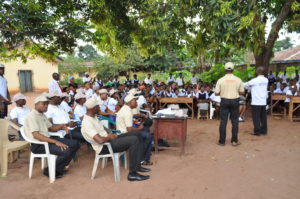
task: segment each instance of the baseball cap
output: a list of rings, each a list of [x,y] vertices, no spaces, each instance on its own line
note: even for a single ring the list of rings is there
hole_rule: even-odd
[[[89,73],[87,72],[85,72],[85,75],[89,75]]]
[[[61,98],[65,97],[69,97],[69,94],[65,92],[61,94]]]
[[[141,91],[139,91],[135,88],[134,88],[130,90],[129,89],[128,95],[136,95],[141,93]]]
[[[48,96],[49,98],[56,97],[62,97],[62,94],[56,90],[54,91],[48,94],[50,95]]]
[[[37,104],[39,102],[44,102],[49,101],[47,95],[47,93],[43,93],[43,94],[35,98],[34,103],[35,104]]]
[[[76,100],[83,98],[87,98],[86,97],[83,93],[79,92],[74,96],[75,101]]]
[[[22,99],[26,100],[26,96],[21,93],[18,93],[13,96],[13,100],[11,101],[15,102]]]
[[[118,92],[118,90],[112,89],[111,91],[110,89],[109,95],[112,96],[113,94]]]
[[[234,64],[232,62],[228,62],[226,63],[224,68],[226,69],[224,70],[233,70],[234,68]]]
[[[108,91],[105,89],[100,89],[99,92],[100,96],[102,94],[108,94]]]
[[[0,68],[5,68],[4,64],[1,64],[0,62]]]
[[[95,97],[92,97],[90,98],[86,101],[85,105],[87,109],[91,109],[95,107],[96,106],[100,105],[99,99],[98,101]]]
[[[138,98],[135,96],[130,94],[126,96],[124,100],[125,103],[128,103],[132,100]]]

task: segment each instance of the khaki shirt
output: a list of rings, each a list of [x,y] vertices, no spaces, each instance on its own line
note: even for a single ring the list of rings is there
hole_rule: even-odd
[[[116,128],[122,132],[120,133],[126,133],[127,131],[127,127],[132,127],[133,125],[133,114],[131,109],[128,105],[124,105],[119,111],[117,114],[116,121]]]
[[[234,99],[239,98],[240,95],[239,92],[244,92],[244,87],[242,82],[241,79],[232,74],[226,74],[225,76],[218,80],[216,86],[215,93],[220,94],[220,97],[223,98],[230,99]]]
[[[41,113],[40,114],[37,110],[33,109],[28,115],[25,119],[24,128],[25,134],[27,137],[36,141],[40,141],[35,139],[34,138],[32,133],[34,132],[38,132],[43,135],[47,137],[51,137],[50,136],[48,132],[48,127],[49,129],[52,125],[47,118],[45,114]]]
[[[98,154],[100,153],[103,147],[103,144],[100,144],[96,142],[93,138],[95,135],[99,134],[99,136],[103,137],[107,137],[108,135],[103,126],[96,116],[94,118],[87,115],[84,115],[84,117],[82,121],[81,131],[83,136],[87,141],[91,143],[93,148],[97,153]]]

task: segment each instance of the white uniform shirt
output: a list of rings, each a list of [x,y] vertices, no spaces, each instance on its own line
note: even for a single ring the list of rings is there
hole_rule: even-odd
[[[284,75],[283,73],[280,77],[283,81],[281,82],[286,83],[287,83],[288,75],[286,74]]]
[[[91,80],[91,78],[89,77],[83,77],[83,83],[88,82],[92,81]]]
[[[0,95],[5,98],[7,98],[7,81],[5,77],[1,76],[0,77]]]
[[[251,93],[252,98],[251,105],[255,105],[262,106],[266,105],[268,96],[268,90],[267,92],[268,83],[268,79],[263,76],[264,75],[260,75],[255,78],[246,83],[245,82],[245,87],[251,87],[252,92]]]
[[[70,119],[68,113],[63,109],[59,106],[55,106],[55,105],[50,104],[49,103],[47,112],[45,114],[49,120],[49,118],[52,118],[52,123],[55,124],[66,124],[70,122]]]
[[[194,95],[198,100],[199,98],[200,93],[202,95],[206,94],[205,95],[205,99],[208,99],[209,97],[208,93],[206,92],[208,91],[201,92],[200,90],[196,93],[194,93]]]
[[[195,85],[197,84],[198,78],[197,76],[192,76],[190,79],[192,84]]]
[[[143,108],[143,105],[148,103],[147,102],[147,101],[143,95],[140,95],[138,98],[137,102],[138,108]]]
[[[178,77],[176,80],[177,85],[179,86],[183,86],[183,78]]]
[[[60,105],[60,106],[64,111],[68,113],[73,111],[72,110],[72,109],[67,102],[63,100]]]
[[[57,91],[61,94],[62,94],[62,92],[58,82],[56,80],[52,79],[48,86],[49,92],[50,93],[54,93],[52,92]]]
[[[210,97],[210,100],[214,102],[221,103],[221,97],[220,96],[216,96],[214,92]]]
[[[151,85],[153,82],[154,81],[150,78],[151,79],[145,78],[144,81],[145,84],[147,84]]]
[[[168,77],[168,78],[167,82],[170,83],[171,82],[175,82],[175,80],[173,76],[172,77]]]
[[[107,106],[111,111],[116,112],[116,106],[118,103],[118,101],[116,99],[112,98],[108,98],[108,102]]]
[[[101,105],[99,105],[101,112],[106,112],[106,110],[108,107],[108,100],[107,98],[104,102],[100,97],[100,101],[104,103],[101,103]]]
[[[77,104],[74,110],[74,114],[75,120],[81,121],[80,120],[80,118],[86,114],[87,110],[84,104],[82,107],[80,104]]]
[[[23,126],[25,121],[26,116],[30,113],[30,109],[25,107],[16,107],[12,109],[10,113],[10,117],[13,121],[13,119],[17,119],[18,123],[19,124]]]
[[[92,97],[93,97],[93,95],[94,93],[92,89],[87,89],[89,90],[84,89],[84,92],[86,96],[86,99],[88,99]]]
[[[293,94],[291,90],[289,90],[286,92],[286,96],[289,96],[287,95],[292,96],[296,96],[299,94],[296,92]],[[289,103],[290,101],[290,97],[286,97],[285,102]]]

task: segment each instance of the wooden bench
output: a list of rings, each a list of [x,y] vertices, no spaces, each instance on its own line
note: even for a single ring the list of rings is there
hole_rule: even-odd
[[[271,106],[270,108],[272,117],[273,116],[281,116],[286,117],[286,109],[284,106],[284,113],[273,113],[273,109],[280,101],[284,101],[286,99],[286,95],[284,94],[272,94],[271,97],[271,102],[270,106]]]
[[[289,109],[289,116],[288,114],[289,120],[293,122],[295,120],[300,120],[300,118],[293,118],[293,114],[296,110],[300,108],[300,96],[293,96],[290,98]],[[294,106],[295,103],[295,108]]]
[[[160,109],[164,108],[167,104],[185,104],[192,113],[192,118],[194,118],[194,98],[184,97],[179,97],[177,98],[161,98],[159,99],[160,105]]]

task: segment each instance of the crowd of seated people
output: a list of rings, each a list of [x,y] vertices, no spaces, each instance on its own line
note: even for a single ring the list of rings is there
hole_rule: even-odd
[[[127,179],[132,180],[144,180],[150,177],[141,175],[136,172],[147,172],[150,170],[142,167],[144,165],[152,165],[151,158],[151,148],[153,138],[150,132],[151,121],[148,126],[140,125],[134,121],[148,120],[148,116],[139,112],[140,109],[147,109],[153,113],[157,111],[151,106],[151,102],[163,97],[172,98],[188,97],[197,99],[199,108],[206,104],[210,103],[218,111],[214,111],[217,118],[221,102],[221,98],[214,93],[214,84],[201,82],[194,73],[188,82],[184,82],[184,78],[181,73],[176,80],[172,73],[165,82],[160,82],[152,79],[150,74],[142,81],[137,78],[134,74],[132,80],[128,74],[124,82],[120,82],[117,76],[110,78],[108,82],[102,81],[99,74],[94,78],[90,78],[89,73],[85,73],[82,86],[76,84],[73,77],[68,77],[69,83],[64,87],[55,85],[55,83],[59,84],[59,74],[53,74],[53,79],[49,85],[49,93],[43,94],[44,98],[40,97],[41,101],[36,101],[34,109],[30,112],[30,109],[26,107],[26,98],[23,94],[19,93],[14,96],[13,100],[16,104],[15,108],[11,110],[10,115],[11,120],[20,126],[26,126],[26,118],[30,116],[29,122],[26,129],[29,131],[34,130],[40,130],[33,123],[33,119],[39,117],[40,120],[46,118],[42,131],[65,130],[66,134],[63,139],[72,139],[77,143],[70,143],[64,140],[51,140],[51,136],[43,132],[39,134],[35,132],[30,132],[35,139],[48,142],[60,148],[66,148],[71,147],[72,151],[67,158],[65,154],[57,153],[64,156],[62,161],[66,161],[62,165],[66,166],[74,155],[80,146],[79,142],[89,141],[95,150],[101,153],[107,152],[105,147],[96,147],[105,141],[114,142],[113,146],[117,151],[122,150],[133,150],[133,148],[143,148],[141,157],[134,157],[131,161],[133,165]],[[279,77],[271,73],[268,75],[269,83],[269,94],[275,93],[287,95],[283,105],[287,107],[290,101],[290,96],[299,96],[299,76],[297,72],[292,79],[287,78],[286,73]],[[122,135],[127,133],[137,138],[130,138],[125,137],[116,141],[120,136],[111,135],[110,129],[102,128],[100,123],[93,119],[94,117],[107,119],[113,123],[112,127],[119,131]],[[240,96],[240,121],[244,121],[248,96],[254,91],[248,90],[246,96]],[[60,177],[66,173],[59,164],[57,174]],[[126,139],[131,140],[126,143],[126,147],[123,148],[118,145]],[[133,146],[133,142],[137,139],[141,146]],[[87,131],[92,125],[95,133]],[[36,145],[35,151],[41,151]],[[135,132],[139,132],[140,136],[136,136]],[[135,156],[140,155],[130,151]],[[97,103],[97,108],[94,107],[95,103]],[[33,110],[35,112],[29,116]],[[54,151],[58,149],[53,147]],[[46,171],[44,175],[48,175]],[[139,161],[138,166],[136,161]]]

